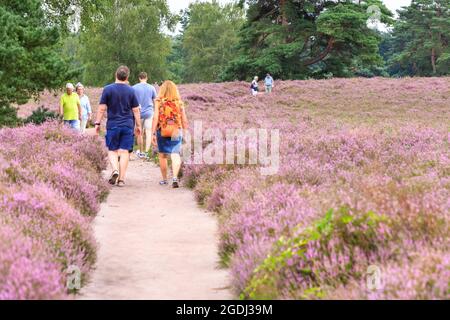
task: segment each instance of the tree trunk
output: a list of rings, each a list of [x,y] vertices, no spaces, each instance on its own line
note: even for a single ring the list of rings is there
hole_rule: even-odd
[[[436,60],[436,50],[433,46],[431,53],[431,62],[433,70],[433,74],[436,74],[437,73]]]
[[[283,26],[287,26],[288,24],[288,20],[286,14],[286,0],[280,0],[280,8],[281,22]]]
[[[332,36],[328,41],[327,47],[325,48],[323,52],[316,57],[315,57],[304,62],[303,63],[304,66],[307,66],[312,65],[321,61],[324,59],[330,54],[334,47],[335,40]]]

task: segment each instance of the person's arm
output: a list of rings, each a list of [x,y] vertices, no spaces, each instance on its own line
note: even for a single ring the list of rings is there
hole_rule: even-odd
[[[64,104],[63,97],[61,97],[60,102],[59,114],[60,114],[62,118],[64,115]]]
[[[98,109],[95,124],[95,129],[97,134],[101,133],[100,132],[100,130],[101,122],[103,118],[107,108],[107,105],[105,104],[100,104]]]
[[[78,115],[78,120],[81,120],[82,118],[82,112],[81,101],[77,93],[76,95],[77,99]]]
[[[82,110],[80,101],[78,99],[78,104],[77,102],[78,108],[78,117],[80,121],[82,118]]]
[[[187,130],[189,127],[189,125],[185,110],[185,108],[183,105],[181,108],[181,114],[182,126],[184,130]]]
[[[135,119],[136,135],[139,136],[142,134],[141,121],[141,117],[140,112],[141,114],[140,107],[141,106],[138,106],[132,109],[134,116]]]
[[[132,107],[132,111],[134,115],[135,123],[135,133],[137,136],[141,136],[143,132],[142,130],[141,117],[141,107],[138,100],[135,92],[133,88],[133,94],[130,103]]]
[[[88,119],[91,120],[92,118],[92,109],[89,98],[87,98],[88,114]]]
[[[158,128],[159,116],[159,106],[160,102],[157,100],[155,100],[155,102],[154,107],[155,107],[153,119],[152,128],[152,143],[155,147],[156,145],[156,132]]]
[[[156,90],[153,86],[152,94],[152,98],[154,109],[155,109],[156,104],[157,94]]]

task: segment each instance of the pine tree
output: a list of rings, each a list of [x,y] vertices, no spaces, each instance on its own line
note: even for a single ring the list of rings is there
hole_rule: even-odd
[[[391,60],[391,70],[397,70],[398,75],[436,76],[441,75],[450,74],[450,0],[413,0],[411,5],[399,11],[399,20],[395,25],[392,42],[394,54]]]
[[[229,64],[223,79],[231,79],[236,78],[245,79],[256,74],[264,74],[268,71],[277,77],[288,79],[304,78],[312,76],[320,77],[327,73],[331,73],[335,76],[349,76],[355,73],[354,67],[379,65],[383,63],[378,51],[380,37],[377,32],[369,28],[367,23],[369,18],[368,7],[375,4],[380,10],[382,22],[389,24],[392,22],[392,14],[381,1],[377,0],[362,1],[356,2],[352,0],[336,1],[326,1],[314,0],[306,1],[284,0],[249,0],[248,7],[247,21],[241,32],[241,40],[238,47],[240,55]]]
[[[41,1],[35,0],[0,0],[0,125],[14,125],[18,123],[15,110],[9,105],[25,103],[33,96],[37,96],[40,92],[47,88],[58,88],[70,74],[67,63],[59,56],[58,51],[59,31],[54,27],[49,27],[45,19],[45,15],[41,5]]]

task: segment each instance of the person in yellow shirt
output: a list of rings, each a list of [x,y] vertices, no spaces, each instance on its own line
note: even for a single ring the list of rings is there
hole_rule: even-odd
[[[74,92],[75,88],[74,88],[73,84],[69,83],[66,86],[66,93],[63,94],[60,101],[60,113],[63,117],[64,123],[73,129],[79,131],[81,130],[80,126],[81,110],[81,105],[80,100],[78,94]]]

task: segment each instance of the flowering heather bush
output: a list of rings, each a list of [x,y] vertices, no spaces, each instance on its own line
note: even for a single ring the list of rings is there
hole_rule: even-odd
[[[243,298],[310,299],[326,298],[379,299],[438,299],[449,298],[448,230],[450,206],[450,165],[448,120],[450,116],[450,78],[416,78],[390,79],[375,78],[298,81],[277,81],[272,95],[250,96],[249,83],[196,84],[179,86],[191,123],[201,119],[204,128],[235,129],[261,128],[281,130],[281,167],[277,175],[262,177],[254,166],[186,165],[183,171],[185,184],[194,189],[200,203],[218,214],[220,223],[220,253],[224,263],[230,266],[235,291]],[[384,282],[383,291],[366,292],[366,272],[369,265],[377,265],[383,270]],[[40,103],[51,109],[58,107],[58,98],[46,93]],[[101,89],[90,88],[86,91],[92,101],[98,100]],[[30,104],[23,108],[21,113],[26,114],[40,105]],[[87,214],[96,207],[81,203]],[[8,170],[13,178],[16,171]]]
[[[32,184],[38,181],[47,183],[57,190],[63,193],[66,199],[85,215],[95,215],[99,209],[98,203],[106,198],[108,190],[107,183],[99,178],[98,172],[106,166],[106,153],[100,146],[100,141],[95,137],[82,137],[62,126],[52,123],[41,126],[28,126],[18,130],[12,129],[6,129],[0,132],[0,155],[9,163],[9,167],[5,170],[10,180],[14,182]]]
[[[13,129],[5,129],[0,131],[0,224],[0,299],[56,299],[68,297],[65,285],[66,271],[70,265],[78,267],[82,273],[82,282],[86,281],[96,258],[96,245],[91,225],[92,217],[99,211],[99,203],[107,196],[108,188],[101,175],[101,170],[106,168],[106,153],[100,139],[82,136],[56,123],[47,123],[41,126],[30,126]]]
[[[51,262],[51,258],[46,253],[46,248],[26,237],[9,227],[0,224],[0,300],[19,300],[60,299],[65,296],[64,284],[59,267],[56,263]]]
[[[392,263],[387,265],[383,271],[382,275],[381,288],[373,291],[364,290],[366,284],[362,282],[354,282],[349,284],[345,287],[341,287],[330,293],[330,298],[337,299],[356,299],[362,297],[369,300],[386,299],[392,300],[403,299],[407,299],[411,300],[418,299],[422,300],[445,299],[449,298],[449,288],[450,268],[449,270],[450,258],[448,252],[436,251],[432,246],[424,249],[420,252],[416,252],[410,255],[411,259],[400,263]]]
[[[204,128],[216,126],[223,130],[230,128],[276,128],[281,130],[281,165],[278,175],[263,177],[255,167],[188,165],[184,167],[184,179],[193,187],[201,203],[218,213],[220,224],[220,253],[224,263],[230,266],[235,290],[242,298],[309,299],[328,298],[377,299],[440,299],[449,297],[448,229],[450,206],[450,163],[448,121],[450,117],[450,78],[409,79],[345,79],[277,82],[273,95],[250,96],[247,83],[203,84],[181,86],[181,92],[188,106],[187,110],[190,121],[202,120]],[[382,268],[385,282],[382,291],[366,292],[366,269],[372,265]]]
[[[0,222],[5,225],[9,225],[38,241],[49,245],[49,253],[53,254],[53,261],[59,262],[65,270],[72,265],[78,266],[86,274],[95,261],[96,255],[96,244],[93,238],[89,220],[82,216],[59,195],[47,186],[37,184],[31,186],[25,185],[20,188],[10,187],[5,191],[0,191],[0,212],[1,210]]]

